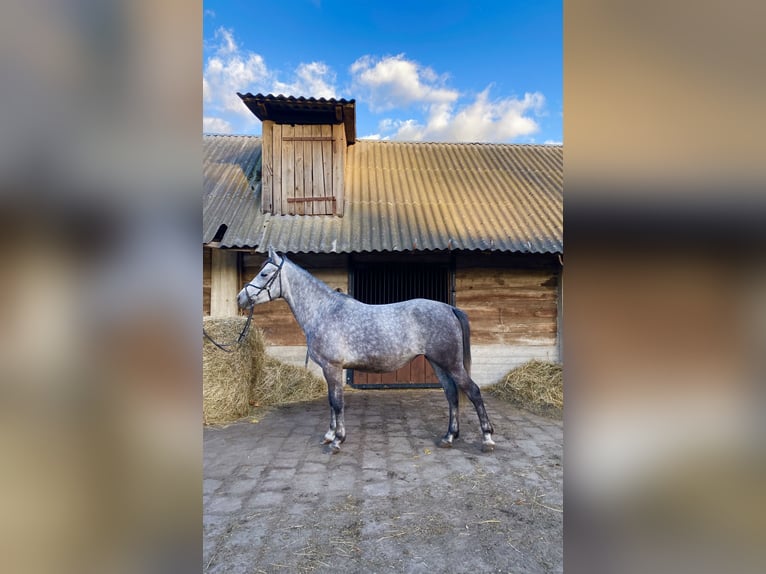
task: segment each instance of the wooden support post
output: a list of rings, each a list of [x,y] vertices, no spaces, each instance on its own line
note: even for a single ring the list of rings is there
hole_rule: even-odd
[[[210,315],[214,317],[233,317],[238,315],[237,295],[241,288],[239,284],[238,261],[238,252],[215,248],[212,252]]]

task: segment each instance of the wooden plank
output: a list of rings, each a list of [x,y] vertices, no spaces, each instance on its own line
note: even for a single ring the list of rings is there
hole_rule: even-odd
[[[203,250],[203,315],[210,315],[210,303],[211,283],[212,261],[212,249],[208,247],[204,247]]]
[[[273,132],[274,124],[272,120],[263,121],[262,144],[262,195],[261,208],[263,213],[273,213],[272,195],[273,189]]]
[[[333,181],[332,183],[333,195],[336,199],[334,210],[338,216],[343,216],[344,206],[344,176],[346,147],[345,133],[345,129],[343,124],[332,125],[333,137],[333,150],[332,165],[333,172],[332,177]]]
[[[477,344],[525,345],[536,344],[555,344],[558,318],[558,278],[551,270],[530,269],[474,268],[461,270],[456,273],[456,304],[468,314],[472,330],[472,343]]]
[[[336,198],[318,197],[308,197],[298,198],[294,197],[292,198],[288,198],[288,202],[302,203],[313,202],[325,202],[329,201],[334,202]]]
[[[283,135],[283,141],[331,141],[335,138],[324,136],[298,136],[284,137]]]
[[[305,346],[306,342],[303,332],[292,314],[286,301],[280,299],[258,306],[253,316],[253,324],[262,330],[267,344],[271,345],[300,346]]]
[[[410,372],[410,382],[416,383],[419,382],[425,382],[425,366],[426,360],[424,356],[420,355],[413,359],[410,363],[411,367]]]
[[[381,384],[389,384],[396,383],[396,372],[387,372],[381,374]]]
[[[312,142],[312,154],[313,190],[310,196],[317,197],[323,197],[326,195],[324,185],[323,163],[322,152],[323,154],[322,142]],[[312,134],[317,137],[321,136],[321,126],[317,125],[311,126]],[[320,214],[324,213],[322,206],[318,204],[314,206],[313,214]]]
[[[428,383],[434,383],[439,384],[440,382],[429,362],[426,359],[425,364],[425,381]]]
[[[272,204],[272,213],[277,214],[282,214],[282,209],[281,199],[282,193],[282,156],[281,152],[282,146],[281,138],[282,132],[282,125],[274,124],[272,144],[273,154],[272,162],[273,166]]]
[[[304,192],[304,197],[313,196],[314,192],[313,185],[313,164],[312,141],[303,141],[305,142],[295,144],[302,146],[304,159],[303,178],[304,182],[303,186]],[[314,205],[310,203],[303,207],[305,215],[314,215]],[[304,137],[311,137],[312,131],[311,126],[303,126],[303,133]]]
[[[307,195],[304,191],[304,144],[299,137],[303,134],[304,126],[300,125],[296,125],[294,131],[296,135],[293,141],[295,162],[294,183],[295,188],[294,199],[299,200]],[[300,202],[295,206],[295,213],[299,215],[304,215],[306,207],[304,203]]]
[[[282,125],[282,184],[281,188],[282,202],[281,214],[295,215],[295,205],[288,202],[289,198],[294,197],[295,190],[294,167],[295,163],[294,152],[294,144],[289,141],[285,141],[285,136],[290,137],[294,132],[294,127],[290,125]]]
[[[334,196],[333,191],[333,158],[332,125],[321,125],[322,136],[331,138],[328,140],[323,140],[320,144],[322,147],[322,171],[324,178],[324,196],[330,198]],[[333,214],[334,203],[328,201],[323,207],[323,214]]]
[[[236,298],[239,291],[238,252],[219,249],[213,249],[211,255],[211,270],[210,315],[216,317],[235,317],[240,313]]]

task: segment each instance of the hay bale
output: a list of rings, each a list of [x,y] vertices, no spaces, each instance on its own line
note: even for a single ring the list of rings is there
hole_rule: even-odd
[[[262,378],[266,359],[267,357],[265,349],[265,339],[262,331],[256,327],[252,327],[249,339],[252,350],[251,376],[248,382],[248,402],[250,406],[257,404],[253,382]]]
[[[539,414],[561,417],[563,413],[563,370],[562,365],[538,360],[531,360],[512,370],[504,376],[500,382],[485,388],[488,392],[504,400],[514,403]]]
[[[265,355],[262,360],[262,369],[254,372],[251,389],[251,396],[254,403],[259,406],[277,406],[297,402],[312,400],[327,396],[326,382],[305,368],[286,364],[279,360]]]
[[[224,352],[203,336],[203,423],[208,424],[216,424],[230,422],[248,414],[250,406],[250,383],[253,377],[253,368],[261,368],[263,353],[263,336],[257,329],[252,328],[242,344],[231,346],[232,352]],[[244,326],[246,318],[242,317],[220,318],[204,317],[203,328],[212,338],[219,342],[229,342],[236,339]]]

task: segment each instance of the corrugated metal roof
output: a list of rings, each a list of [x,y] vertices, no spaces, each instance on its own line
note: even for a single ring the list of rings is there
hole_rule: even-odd
[[[260,183],[256,172],[260,170],[261,139],[253,136],[205,136],[204,140],[204,168],[203,243],[212,241],[222,224],[228,226],[219,246],[249,248],[265,253],[269,244],[280,250],[296,253],[333,253],[441,250],[484,250],[529,253],[563,253],[563,146],[502,144],[410,143],[360,140],[348,148],[345,170],[345,217],[323,216],[276,216],[260,213]]]

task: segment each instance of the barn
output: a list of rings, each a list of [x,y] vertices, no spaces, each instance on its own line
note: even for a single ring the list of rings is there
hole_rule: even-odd
[[[494,383],[508,370],[532,358],[560,361],[563,269],[563,146],[502,144],[400,142],[356,139],[355,100],[239,94],[243,102],[262,122],[262,136],[203,135],[203,314],[215,316],[237,315],[236,294],[255,275],[270,245],[331,286],[364,302],[378,304],[423,297],[454,304],[468,313],[472,329],[473,379],[481,386]],[[285,302],[280,300],[257,307],[253,321],[264,331],[269,353],[291,363],[303,365],[306,357],[305,339]],[[386,388],[439,385],[423,356],[394,373],[375,374],[347,371],[346,383],[358,388]]]

